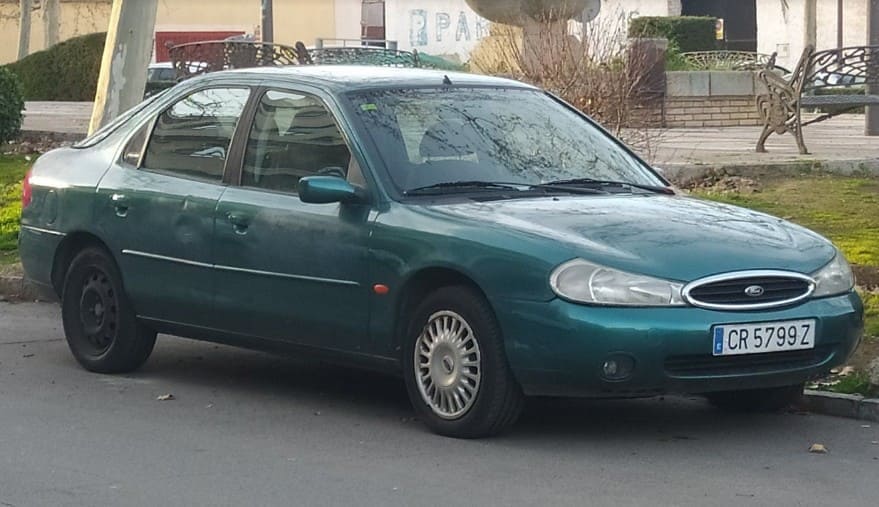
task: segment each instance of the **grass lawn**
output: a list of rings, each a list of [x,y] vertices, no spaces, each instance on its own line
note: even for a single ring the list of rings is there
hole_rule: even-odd
[[[24,157],[0,155],[0,265],[9,264],[17,262],[17,255],[16,251],[21,209],[21,183],[30,164]]]
[[[850,362],[860,371],[874,358],[879,356],[879,179],[871,178],[813,175],[759,180],[760,191],[755,193],[719,193],[703,190],[693,191],[695,195],[761,211],[785,218],[819,232],[833,241],[844,253],[855,269],[866,308],[865,340]],[[856,373],[850,378],[843,378],[830,389],[842,392],[865,392],[866,386],[863,373]]]

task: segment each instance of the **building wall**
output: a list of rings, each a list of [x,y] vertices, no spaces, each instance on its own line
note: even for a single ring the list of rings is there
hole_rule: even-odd
[[[398,41],[398,48],[404,50],[416,50],[434,55],[451,56],[461,61],[467,61],[470,53],[480,40],[489,35],[489,22],[474,12],[464,0],[386,0],[386,39]]]
[[[274,0],[274,29],[276,42],[292,44],[300,40],[311,46],[318,37],[347,37],[360,38],[360,0]],[[255,0],[159,0],[156,25],[156,31],[205,31],[209,32],[240,31],[251,34],[258,32],[260,23],[260,3]],[[110,0],[61,0],[61,23],[60,36],[61,40],[80,35],[107,30],[111,4]],[[17,0],[0,0],[0,64],[11,62],[17,57],[19,9]],[[43,10],[33,11],[32,19],[30,53],[44,49]]]
[[[359,39],[361,36],[361,0],[334,0],[335,21],[334,36],[341,39]],[[308,46],[312,43],[304,41]]]
[[[778,64],[793,70],[800,57],[805,45],[805,0],[790,1],[787,15],[783,14],[780,0],[757,0],[758,52],[769,54],[778,51]],[[862,0],[844,0],[844,45],[848,46],[865,45],[867,40],[866,17],[866,2]],[[817,49],[829,49],[837,47],[837,0],[817,0]]]

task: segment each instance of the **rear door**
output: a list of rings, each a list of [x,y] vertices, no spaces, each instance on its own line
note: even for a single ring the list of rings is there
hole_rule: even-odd
[[[97,213],[99,223],[120,264],[126,289],[139,315],[164,321],[210,327],[213,290],[213,259],[212,244],[216,206],[225,189],[224,174],[229,148],[251,90],[245,87],[216,87],[198,90],[179,100],[142,127],[129,141],[120,159],[106,175],[99,186]]]
[[[321,174],[347,177],[351,184],[365,186],[358,162],[352,156],[342,132],[326,104],[317,96],[299,91],[276,89],[265,91],[255,98],[254,119],[247,132],[239,187],[232,185],[221,197],[218,207],[215,240],[217,325],[228,331],[326,348],[351,351],[362,350],[366,346],[369,297],[367,263],[370,206],[362,204],[308,204],[301,202],[296,191],[300,177]]]

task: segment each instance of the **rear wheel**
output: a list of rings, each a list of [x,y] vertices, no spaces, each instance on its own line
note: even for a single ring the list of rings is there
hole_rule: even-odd
[[[729,391],[706,394],[708,401],[716,407],[726,410],[738,412],[770,412],[782,410],[796,403],[802,397],[804,385],[799,384],[793,386],[737,391]]]
[[[79,363],[87,370],[102,373],[123,373],[137,369],[147,360],[155,344],[157,334],[137,322],[134,312],[122,287],[120,274],[115,262],[107,252],[101,248],[91,247],[85,249],[74,258],[65,277],[62,294],[62,316],[65,333],[70,350]]]
[[[501,332],[491,309],[482,296],[472,289],[462,286],[442,288],[428,295],[415,311],[409,327],[404,348],[404,376],[409,397],[421,419],[436,433],[457,438],[476,438],[497,434],[515,422],[523,406],[523,395],[511,372],[506,359]]]

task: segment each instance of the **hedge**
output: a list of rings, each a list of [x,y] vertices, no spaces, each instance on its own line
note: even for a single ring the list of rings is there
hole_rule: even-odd
[[[19,77],[26,100],[64,101],[94,101],[106,37],[106,33],[95,33],[70,39],[45,50],[34,53],[6,67]]]
[[[0,67],[0,145],[16,138],[19,134],[22,122],[22,112],[24,108],[24,102],[20,83],[16,75],[4,68]]]
[[[631,20],[629,27],[629,37],[666,38],[679,52],[708,51],[717,49],[716,32],[716,26],[717,18],[711,17],[682,16],[678,17],[638,17]]]

